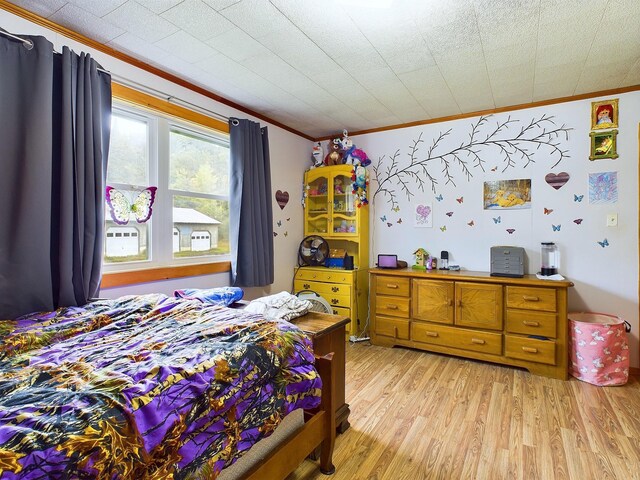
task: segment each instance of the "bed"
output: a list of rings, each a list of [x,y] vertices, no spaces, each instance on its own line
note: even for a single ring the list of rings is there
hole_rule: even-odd
[[[305,423],[242,476],[249,478],[283,478],[320,445],[320,468],[323,473],[333,473],[332,454],[336,428],[333,390],[336,366],[329,355],[315,359],[309,339],[295,326],[285,321],[267,321],[259,315],[191,300],[155,294],[96,301],[84,306],[28,315],[12,321],[0,321],[0,479],[94,478],[99,479],[216,479],[224,468],[235,463],[260,440],[271,435],[286,416],[300,410],[307,412]]]

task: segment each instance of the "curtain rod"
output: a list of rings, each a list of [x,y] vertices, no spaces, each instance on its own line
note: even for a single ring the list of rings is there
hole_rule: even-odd
[[[168,102],[172,102],[186,106],[190,108],[198,110],[204,113],[218,118],[225,121],[229,121],[229,117],[220,114],[174,96],[125,78],[98,67],[97,70],[103,73],[111,75],[112,79],[116,79],[120,83],[126,86],[130,86],[140,90],[146,91],[160,98],[166,99]],[[32,40],[23,38],[0,29],[0,33],[23,43],[25,48],[30,51],[35,46]],[[58,53],[54,49],[54,53]]]

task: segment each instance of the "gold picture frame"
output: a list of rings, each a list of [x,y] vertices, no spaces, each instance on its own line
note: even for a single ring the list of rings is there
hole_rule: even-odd
[[[612,99],[596,102],[592,102],[591,115],[591,129],[594,130],[618,128],[618,99]]]
[[[608,159],[614,159],[618,158],[617,149],[617,136],[618,130],[609,130],[607,131],[602,131],[590,132],[591,142],[591,147],[589,159],[591,160]]]

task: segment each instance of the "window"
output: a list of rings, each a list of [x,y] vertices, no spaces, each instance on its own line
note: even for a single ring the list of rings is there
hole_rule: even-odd
[[[106,236],[104,258],[105,271],[127,270],[151,267],[229,261],[229,150],[228,137],[224,134],[183,121],[127,106],[114,105],[112,116],[111,146],[107,171],[107,185],[115,189],[124,203],[130,206],[129,218],[113,220],[109,204],[105,205]],[[150,192],[144,190],[151,186],[157,187],[150,218],[143,222]]]

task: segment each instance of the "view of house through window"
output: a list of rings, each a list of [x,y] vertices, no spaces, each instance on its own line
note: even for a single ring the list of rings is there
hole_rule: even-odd
[[[112,187],[105,203],[105,239],[104,266],[115,265],[119,268],[135,268],[143,261],[146,266],[191,263],[200,261],[215,261],[214,257],[229,255],[229,153],[228,138],[219,133],[142,111],[114,106],[109,159],[107,171],[107,185]]]

